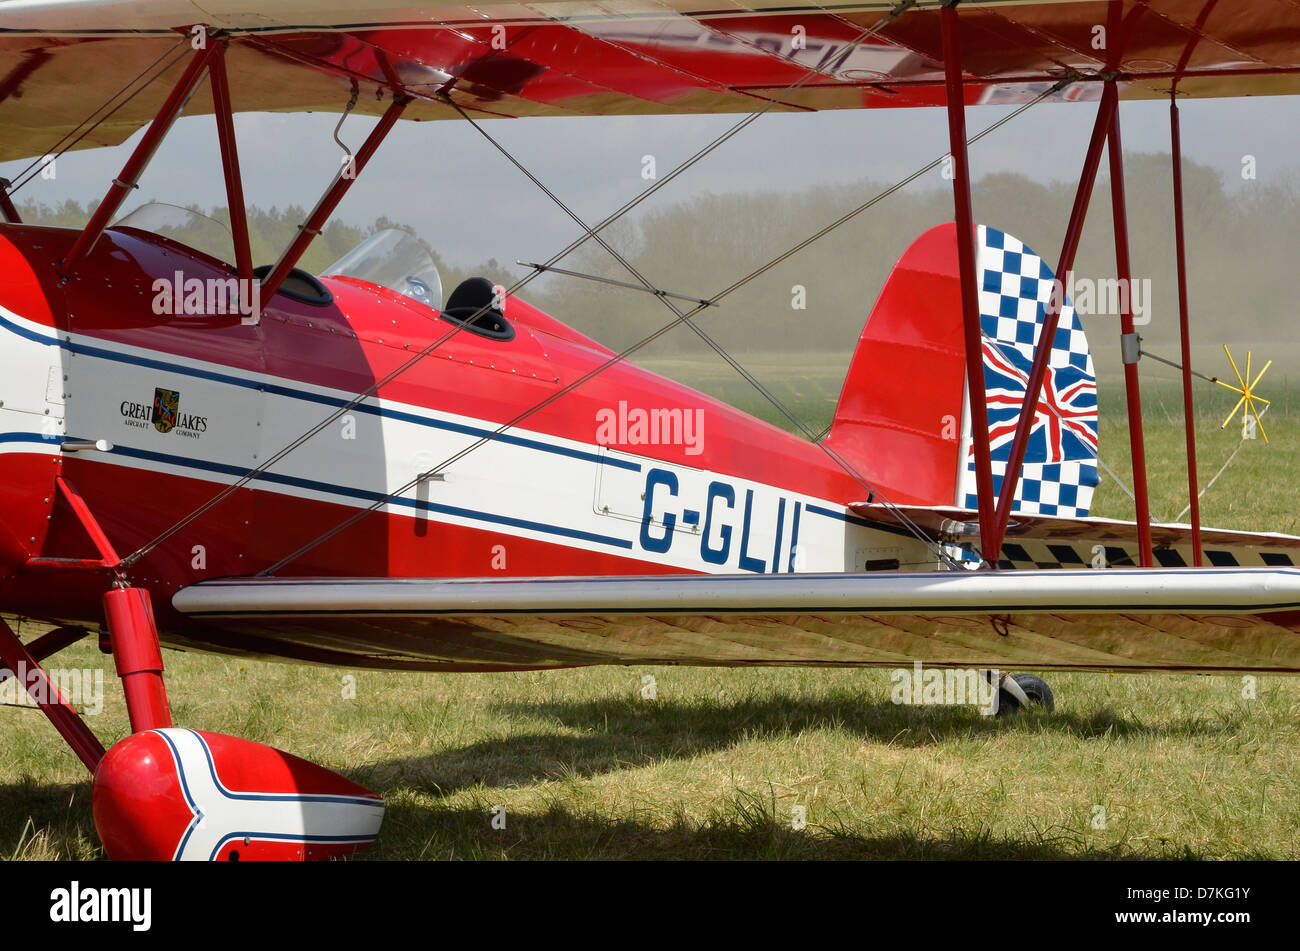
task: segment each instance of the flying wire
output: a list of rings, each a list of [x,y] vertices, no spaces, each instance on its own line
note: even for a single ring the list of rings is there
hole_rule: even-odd
[[[484,436],[355,513],[260,572],[259,576],[270,575],[332,538],[410,489],[425,481],[556,401],[676,327],[705,309],[706,304],[699,304],[592,369]],[[947,159],[945,154],[858,206],[789,249],[707,299],[714,304],[739,289],[774,266],[802,250],[911,182],[942,164]],[[1071,82],[1068,78],[1060,81],[970,138],[967,144],[973,144]],[[928,537],[916,526],[919,538],[928,543]],[[894,513],[907,523],[910,519],[900,511]],[[945,554],[944,559],[950,561],[952,557]]]
[[[672,313],[748,382],[798,429],[871,496],[879,498],[884,506],[910,531],[937,555],[941,561],[949,561],[951,567],[957,567],[956,562],[903,512],[836,451],[815,439],[813,430],[710,335],[696,324],[672,301],[661,295],[656,295]],[[458,107],[454,106],[470,124],[584,230],[640,283],[645,290],[653,292],[653,286],[640,271],[602,237],[598,235],[565,203],[483,128]],[[712,301],[700,301],[695,312],[716,303],[716,298]]]
[[[490,302],[361,392],[263,462],[125,558],[122,566],[130,566],[193,522],[391,382],[402,375],[491,310]],[[540,267],[535,267],[503,292],[510,295],[582,245],[781,102],[776,97],[759,110],[746,116],[652,185],[577,238]],[[534,413],[694,315],[707,306],[702,304],[639,342],[499,428],[470,447],[387,496],[391,499]],[[717,295],[709,304],[741,287],[771,267],[788,258],[905,185],[941,164],[945,155],[844,216]],[[1071,81],[1066,78],[967,141],[972,144]],[[915,0],[905,0],[852,41],[856,43],[874,34],[915,4]],[[262,572],[268,574],[324,541],[323,536]],[[814,67],[786,91],[794,91],[821,72]],[[385,503],[381,501],[356,515],[361,517]],[[835,58],[842,59],[852,48],[852,44]]]
[[[16,176],[7,192],[11,196],[44,169],[50,160],[60,156],[74,146],[173,67],[182,58],[183,52],[181,48],[190,42],[189,36],[183,36],[174,46],[170,47],[72,129],[59,139],[49,151],[36,158]],[[116,99],[120,97],[151,70],[169,56],[173,57],[162,68],[104,115],[95,120],[96,116],[110,105]]]
[[[408,371],[489,311],[492,304],[486,304],[459,325],[431,343],[381,379],[376,381],[263,462],[123,559],[122,564],[126,566],[133,564],[269,469],[273,465],[381,389],[385,385]],[[773,97],[761,109],[751,113],[718,136],[653,184],[625,203],[589,231],[582,234],[550,258],[505,289],[502,296],[513,294],[583,245],[590,239],[640,204],[780,103]],[[888,13],[854,38],[845,51],[833,58],[841,59],[858,43],[875,34],[916,4],[917,0],[901,0]],[[799,79],[779,95],[785,95],[800,88],[821,72],[821,64],[805,72]],[[443,95],[442,101],[447,102],[449,97]]]

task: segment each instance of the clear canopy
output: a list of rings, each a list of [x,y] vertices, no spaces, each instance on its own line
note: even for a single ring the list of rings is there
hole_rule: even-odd
[[[441,308],[442,296],[441,279],[431,254],[418,240],[408,233],[399,229],[386,229],[374,233],[323,271],[321,276],[350,276],[389,288],[436,309]]]
[[[372,234],[322,272],[321,276],[349,276],[387,287],[435,309],[441,308],[443,291],[440,276],[431,254],[420,241],[407,232],[399,229],[385,229]],[[151,202],[140,206],[117,221],[113,228],[128,227],[164,236],[229,263],[234,259],[233,239],[228,226],[223,222],[186,207],[160,202]]]
[[[233,239],[227,224],[188,208],[160,202],[151,202],[140,206],[114,223],[113,228],[128,227],[164,236],[228,263],[233,261]]]

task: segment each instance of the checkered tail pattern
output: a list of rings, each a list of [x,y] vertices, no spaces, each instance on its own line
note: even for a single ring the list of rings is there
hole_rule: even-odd
[[[1036,411],[1013,509],[1020,513],[1067,517],[1087,517],[1094,487],[1098,484],[1098,432],[1095,372],[1085,334],[1075,311],[1066,295],[1049,359],[1046,382]],[[977,269],[985,378],[995,498],[1001,490],[1034,356],[1056,275],[1036,253],[1012,236],[989,226],[977,227]],[[967,406],[963,428],[963,451],[956,505],[971,509],[977,508],[973,444],[970,437],[970,414]]]

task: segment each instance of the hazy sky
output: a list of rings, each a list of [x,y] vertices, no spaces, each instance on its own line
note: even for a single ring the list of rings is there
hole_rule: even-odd
[[[339,208],[338,217],[364,225],[381,215],[412,224],[447,260],[470,266],[493,256],[503,261],[544,259],[577,235],[577,227],[465,122],[400,123]],[[641,207],[670,204],[704,193],[805,187],[819,182],[895,181],[948,150],[943,110],[914,109],[766,115]],[[741,117],[699,116],[489,120],[484,127],[588,221],[597,220],[651,183],[642,178],[643,156],[653,155],[661,175]],[[1220,170],[1229,188],[1251,186],[1241,178],[1242,156],[1255,155],[1259,183],[1295,176],[1300,168],[1300,96],[1188,102],[1181,105],[1186,156]],[[235,118],[248,201],[262,206],[313,205],[337,165],[340,151],[330,137],[338,115],[253,113]],[[1039,104],[972,148],[975,175],[1014,170],[1042,181],[1076,178],[1091,126],[1094,104]],[[146,200],[226,204],[212,117],[182,119],[154,160],[126,211]],[[53,203],[68,197],[83,201],[101,196],[139,134],[120,147],[71,153],[59,159],[54,181],[35,180],[16,197]],[[1166,102],[1135,102],[1122,105],[1126,151],[1168,151],[1168,107]],[[972,134],[1008,112],[1001,106],[968,109],[968,127]],[[355,150],[375,120],[350,116],[340,134]],[[937,170],[911,188],[944,185]],[[0,164],[0,176],[14,176],[25,163]]]

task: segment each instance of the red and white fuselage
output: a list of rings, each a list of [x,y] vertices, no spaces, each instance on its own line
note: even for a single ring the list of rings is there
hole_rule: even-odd
[[[164,641],[214,643],[168,606],[173,592],[207,578],[256,574],[361,510],[383,500],[373,513],[278,570],[280,576],[443,577],[843,571],[880,557],[915,564],[928,558],[920,543],[873,528],[846,509],[868,493],[815,446],[692,390],[622,361],[404,493],[387,496],[611,358],[612,352],[514,297],[507,303],[514,339],[490,339],[463,329],[130,568],[129,581],[152,592]],[[278,294],[256,325],[156,315],[154,281],[228,279],[228,269],[164,238],[136,231],[109,231],[70,281],[54,270],[73,231],[5,225],[0,233],[0,390],[0,448],[5,461],[6,518],[0,610],[63,622],[93,623],[100,617],[104,575],[21,573],[29,558],[84,556],[90,548],[82,528],[53,492],[59,472],[79,489],[119,553],[133,552],[386,377],[456,325],[399,293],[351,278],[326,278],[332,301],[321,306]],[[292,645],[247,644],[222,638],[221,647],[296,654]],[[63,452],[65,440],[108,442],[111,449]]]

